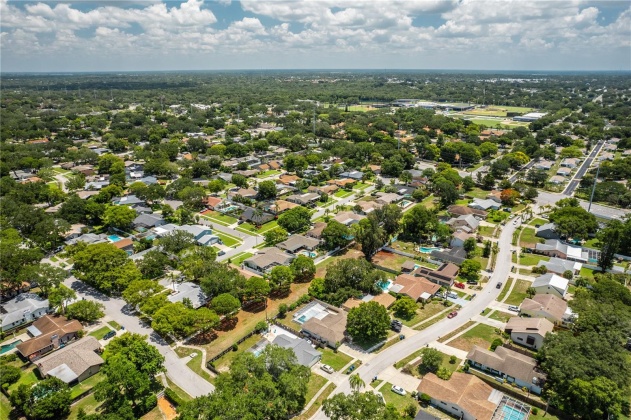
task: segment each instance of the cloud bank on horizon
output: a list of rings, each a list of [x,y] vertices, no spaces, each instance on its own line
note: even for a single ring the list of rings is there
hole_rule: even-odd
[[[262,0],[173,1],[137,0],[24,1],[0,0],[0,55],[2,72],[27,71],[38,72],[239,69],[364,69],[603,70],[631,70],[631,3],[623,1],[541,0]]]

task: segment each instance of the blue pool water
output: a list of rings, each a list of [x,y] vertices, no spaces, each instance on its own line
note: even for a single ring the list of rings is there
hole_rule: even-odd
[[[434,247],[420,247],[419,250],[420,252],[425,253],[432,253],[430,252],[437,250],[435,251],[440,251],[440,248]]]
[[[0,355],[5,353],[11,350],[21,343],[22,343],[22,340],[19,339],[11,343],[0,346]]]
[[[385,292],[387,292],[390,288],[393,283],[391,280],[387,280],[387,281],[381,282],[377,285]]]
[[[116,242],[122,240],[123,238],[117,235],[109,235],[108,238],[111,242]]]
[[[305,322],[306,320],[306,315],[304,315],[300,316],[300,317],[296,319],[296,323],[297,322],[301,324]]]
[[[314,252],[308,251],[303,251],[299,253],[301,254],[311,258],[314,258],[318,255]]]
[[[502,409],[503,413],[503,419],[506,420],[522,420],[526,417],[526,413],[524,413],[519,410],[509,406],[505,405]]]

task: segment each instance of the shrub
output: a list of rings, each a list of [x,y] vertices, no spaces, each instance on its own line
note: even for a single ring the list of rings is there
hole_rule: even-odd
[[[310,298],[309,294],[303,294],[298,300],[297,302],[299,305],[307,303],[311,301],[311,296]]]
[[[235,344],[233,344],[232,349],[232,351],[236,352],[238,350],[238,346],[235,342]]]
[[[264,321],[259,321],[255,326],[255,331],[260,332],[268,329],[268,324]]]
[[[289,306],[289,311],[292,311],[296,309],[297,307],[297,303],[291,303]]]
[[[452,372],[448,370],[448,369],[444,367],[440,367],[436,373],[436,376],[444,380],[449,380],[452,374]]]
[[[425,406],[429,405],[431,402],[431,398],[428,394],[422,393],[421,393],[418,398],[421,404]]]
[[[407,405],[404,410],[406,416],[410,418],[414,418],[415,417],[418,410],[416,405],[413,403],[411,403]]]
[[[497,339],[494,339],[490,347],[490,350],[495,351],[495,349],[503,344],[503,341],[499,338],[495,338]]]
[[[450,358],[449,363],[451,364],[455,364],[457,360],[457,357],[453,355]]]
[[[539,409],[537,407],[533,407],[531,411],[534,416],[538,415]]]
[[[279,316],[283,318],[284,318],[286,314],[288,311],[288,305],[284,303],[279,305]]]
[[[165,398],[171,402],[174,406],[179,406],[183,404],[185,402],[176,394],[173,390],[169,388],[165,388],[164,393]]]

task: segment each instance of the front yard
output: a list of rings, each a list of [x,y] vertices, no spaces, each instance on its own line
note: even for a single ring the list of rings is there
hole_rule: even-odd
[[[238,246],[241,242],[241,240],[233,236],[215,230],[213,233],[220,238],[224,245],[231,247]]]
[[[519,245],[523,247],[534,248],[537,243],[541,243],[544,239],[535,236],[536,232],[535,229],[529,228],[524,228],[521,233],[520,242],[519,240]]]
[[[214,211],[206,211],[202,213],[202,217],[207,219],[212,222],[220,224],[224,226],[228,226],[236,223],[239,219]]]
[[[242,224],[237,227],[236,230],[246,233],[250,234],[254,233],[255,234],[262,234],[269,230],[273,229],[278,226],[276,219],[264,224],[258,228],[252,224],[248,222]]]
[[[519,264],[527,266],[534,266],[538,265],[539,261],[549,261],[550,257],[545,256],[536,254],[525,253],[521,253],[519,259]]]
[[[526,280],[517,279],[512,291],[508,297],[505,301],[506,304],[519,306],[523,300],[528,296],[526,292],[528,288],[532,286],[532,283]]]
[[[489,348],[493,340],[501,337],[496,328],[483,324],[479,324],[470,330],[464,333],[447,344],[451,346],[465,351],[469,351],[476,345],[486,349]]]
[[[234,257],[231,258],[232,265],[233,264],[237,266],[240,266],[243,261],[249,258],[254,255],[254,254],[246,252],[238,254]]]
[[[106,333],[107,333],[112,330],[109,326],[104,326],[90,333],[89,335],[94,337],[98,340],[102,340]]]
[[[426,303],[424,309],[420,303],[419,308],[416,312],[415,316],[409,320],[401,319],[402,323],[408,327],[412,327],[443,311],[450,309],[443,305],[442,301],[432,301],[428,303]]]
[[[331,349],[327,347],[319,350],[322,354],[321,362],[330,366],[335,370],[339,371],[354,359],[352,357],[340,351],[336,353]]]
[[[418,402],[414,400],[411,396],[410,392],[414,390],[406,390],[407,394],[404,396],[399,395],[392,391],[392,383],[386,382],[380,389],[380,391],[384,397],[387,404],[393,404],[396,408],[398,412],[402,414],[408,405],[412,405],[416,407],[418,413],[419,406]]]

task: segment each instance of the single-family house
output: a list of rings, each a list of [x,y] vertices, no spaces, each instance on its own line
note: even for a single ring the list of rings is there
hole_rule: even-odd
[[[227,203],[226,202],[222,197],[208,196],[203,200],[204,205],[209,209],[212,210],[219,210],[225,207]]]
[[[37,367],[42,377],[55,377],[68,384],[72,384],[79,383],[97,373],[104,361],[99,354],[101,351],[101,346],[98,340],[94,337],[88,336],[64,347],[53,353],[42,358],[37,361]]]
[[[343,188],[354,184],[358,181],[349,178],[345,178],[343,179],[335,179],[329,180],[328,179],[327,184],[332,185],[334,185],[340,188]]]
[[[487,193],[486,199],[489,199],[501,204],[502,203],[501,196],[502,191],[498,190],[491,190],[488,195]]]
[[[533,168],[537,170],[545,170],[545,171],[549,170],[554,166],[555,162],[553,161],[544,160],[540,160],[540,161],[534,164]]]
[[[555,224],[553,223],[547,223],[542,225],[538,228],[536,228],[536,232],[534,236],[539,237],[546,239],[559,239],[559,236],[555,229]]]
[[[608,161],[613,161],[615,157],[615,156],[613,153],[609,152],[602,152],[598,155],[597,159],[602,162],[603,161],[607,160]]]
[[[240,196],[244,198],[252,199],[256,199],[258,194],[254,189],[246,188],[240,188],[239,190],[233,191],[228,192],[228,198],[232,199],[237,196]]]
[[[180,283],[173,283],[173,292],[166,297],[171,303],[184,302],[185,298],[189,301],[194,309],[204,306],[209,300],[206,294],[202,291],[200,286],[197,284],[189,282],[184,282]]]
[[[453,247],[464,247],[464,243],[467,239],[472,238],[476,238],[472,235],[462,230],[457,230],[452,236],[452,238],[450,244]]]
[[[116,205],[125,205],[129,206],[137,204],[146,204],[144,200],[141,199],[134,195],[127,195],[129,196],[117,197],[116,197],[112,199],[112,203]]]
[[[520,314],[535,318],[544,318],[551,322],[557,326],[563,326],[567,327],[569,324],[573,323],[576,318],[576,314],[569,307],[567,302],[555,295],[549,294],[538,294],[530,298],[524,299],[520,306]]]
[[[441,409],[452,415],[456,418],[464,420],[491,420],[499,402],[493,399],[496,392],[492,387],[474,375],[458,372],[454,372],[448,381],[439,378],[433,373],[425,374],[417,389],[418,393],[430,395],[432,405]]]
[[[566,260],[559,258],[553,257],[548,261],[540,260],[538,264],[539,267],[543,266],[546,267],[547,271],[555,274],[562,275],[567,271],[571,271],[573,275],[578,275],[583,265],[581,262]]]
[[[450,263],[443,263],[439,268],[435,270],[425,267],[421,266],[416,269],[413,274],[418,277],[423,277],[427,279],[432,282],[445,287],[451,287],[458,272],[459,267],[454,264]]]
[[[248,178],[254,177],[259,174],[260,171],[257,169],[249,169],[247,170],[238,170],[232,173],[242,175]]]
[[[455,230],[461,229],[468,233],[475,232],[479,226],[479,222],[477,218],[472,215],[464,215],[453,218],[447,221],[446,224]]]
[[[459,216],[472,214],[474,216],[481,219],[485,219],[489,213],[487,211],[472,208],[467,206],[457,205],[452,205],[447,208],[447,211],[453,216]]]
[[[467,253],[463,247],[457,246],[453,246],[449,249],[433,250],[430,254],[431,258],[438,261],[452,263],[457,265],[461,265],[467,258]]]
[[[79,242],[83,242],[87,244],[94,244],[99,243],[108,242],[107,236],[106,234],[102,234],[86,233],[74,238],[65,241],[66,245],[71,245],[75,244]]]
[[[415,301],[421,300],[426,301],[432,298],[439,290],[441,286],[422,277],[419,277],[408,274],[399,274],[390,289],[391,292],[403,295],[407,295]]]
[[[276,215],[280,214],[286,211],[299,206],[299,204],[293,203],[282,199],[278,199],[265,208],[267,210],[272,213]]]
[[[500,210],[501,204],[493,200],[489,199],[481,199],[475,198],[472,202],[467,205],[474,209],[482,210],[486,211],[491,210]]]
[[[166,222],[161,214],[157,213],[152,214],[141,214],[133,220],[132,225],[136,230],[141,229],[149,229],[164,225]]]
[[[49,301],[40,297],[33,293],[22,293],[12,299],[3,302],[0,306],[2,317],[1,328],[2,332],[14,329],[20,326],[38,319],[49,312]]]
[[[580,160],[575,158],[566,158],[561,161],[560,166],[572,169],[576,168],[580,164]]]
[[[305,339],[299,338],[294,336],[290,336],[286,334],[278,334],[271,343],[286,349],[292,349],[296,357],[298,363],[309,368],[316,364],[321,358],[322,354],[311,346]]]
[[[312,251],[320,245],[321,241],[318,239],[301,235],[291,235],[288,239],[275,245],[279,248],[293,254],[296,254],[303,250]]]
[[[311,207],[315,205],[320,198],[320,195],[317,193],[307,193],[303,194],[298,194],[287,196],[285,200],[302,206]]]
[[[64,316],[58,315],[46,315],[34,321],[32,325],[27,328],[28,333],[32,338],[17,345],[18,352],[24,357],[32,361],[39,359],[44,355],[78,338],[78,333],[82,330],[82,326],[80,322],[76,320],[70,320]]]
[[[78,224],[73,224],[71,225],[69,230],[64,233],[63,238],[65,241],[77,238],[81,235],[83,230],[88,228],[87,227],[87,226],[83,224],[77,223]]]
[[[503,379],[512,384],[516,384],[519,389],[526,388],[531,392],[535,394],[540,394],[547,376],[538,367],[537,362],[534,358],[500,346],[493,351],[480,347],[474,346],[467,355],[467,359],[471,367],[482,371]]]
[[[548,256],[586,263],[588,259],[588,253],[582,250],[581,246],[576,246],[564,243],[557,239],[549,239],[543,244],[538,243],[535,247],[535,252]]]
[[[562,184],[565,182],[566,182],[566,178],[562,176],[558,175],[555,175],[551,177],[550,178],[548,181],[549,183],[557,185]]]
[[[344,172],[339,175],[340,178],[349,178],[356,181],[360,181],[363,179],[364,173],[360,171],[346,171],[348,172]]]
[[[531,318],[511,317],[505,327],[505,332],[511,336],[511,340],[516,343],[536,350],[541,348],[545,336],[553,331],[554,324],[545,318]]]
[[[417,263],[413,260],[406,260],[401,266],[401,272],[404,273],[411,273],[418,267]]]
[[[569,280],[554,273],[546,273],[536,278],[532,283],[532,287],[536,292],[538,294],[551,294],[563,299],[567,293],[569,285]]]
[[[377,192],[377,197],[378,197],[376,201],[384,205],[392,204],[397,202],[403,199],[401,195],[394,193]]]
[[[126,252],[131,255],[133,252],[133,242],[131,238],[124,238],[117,241],[111,243],[115,246],[115,247]]]
[[[383,204],[377,201],[359,201],[356,205],[360,210],[355,209],[359,214],[365,215],[369,214],[374,211],[382,208]]]
[[[300,180],[300,177],[293,175],[287,174],[283,174],[279,176],[278,181],[280,183],[286,185],[295,186],[296,182]]]
[[[357,223],[366,216],[347,211],[343,211],[338,213],[333,219],[338,222],[343,224],[347,226]]]
[[[359,299],[352,297],[342,304],[341,308],[348,312],[353,308],[358,307],[361,303],[370,302],[375,302],[383,306],[387,309],[397,300],[394,296],[389,293],[384,292],[375,296],[368,294]]]
[[[268,247],[262,249],[254,255],[243,261],[243,265],[246,267],[261,273],[267,273],[273,269],[273,267],[281,265],[288,265],[295,257],[295,256],[285,252],[276,247]]]
[[[248,207],[241,213],[240,219],[247,222],[251,222],[257,225],[262,225],[271,221],[274,220],[274,215],[266,212],[257,212],[255,208]]]
[[[566,177],[570,175],[571,175],[572,171],[570,168],[564,167],[559,167],[556,173],[556,175]]]
[[[318,239],[322,239],[322,234],[323,230],[327,227],[327,223],[323,222],[316,222],[310,230],[305,233],[305,236],[312,238]]]
[[[336,185],[330,185],[320,186],[310,185],[307,190],[308,192],[317,193],[321,195],[326,194],[331,195],[335,193],[340,188]]]
[[[219,237],[212,234],[212,230],[207,226],[201,225],[187,225],[179,226],[172,224],[164,224],[166,225],[159,226],[153,229],[153,231],[157,237],[162,237],[170,234],[176,231],[183,231],[191,234],[198,244],[205,246],[209,246],[221,242]]]
[[[347,319],[347,314],[344,310],[332,307],[328,306],[327,314],[320,319],[317,317],[312,317],[302,324],[301,332],[316,340],[324,343],[330,347],[335,349],[345,341],[345,334]]]

